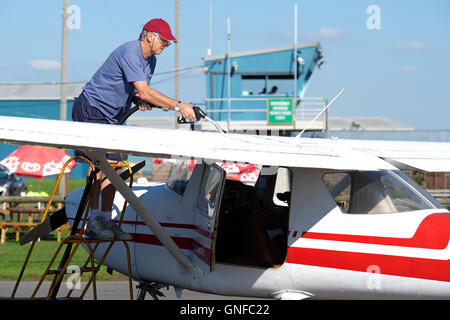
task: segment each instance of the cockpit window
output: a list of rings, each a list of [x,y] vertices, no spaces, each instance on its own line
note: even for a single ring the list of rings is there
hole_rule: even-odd
[[[205,168],[203,174],[202,181],[197,203],[197,206],[201,212],[209,217],[213,217],[217,206],[220,194],[223,178],[223,169],[222,169],[216,165],[210,165]]]
[[[342,212],[346,213],[363,214],[393,213],[411,211],[435,208],[442,208],[442,206],[424,190],[400,171],[354,171],[350,172],[328,173],[324,175],[323,180]]]
[[[178,161],[166,183],[167,187],[182,196],[184,192],[192,174],[192,169],[195,165],[195,162],[190,160],[178,160]]]

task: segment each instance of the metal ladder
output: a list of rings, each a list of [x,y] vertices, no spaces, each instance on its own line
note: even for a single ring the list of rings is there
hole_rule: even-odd
[[[45,299],[56,299],[64,275],[74,273],[69,265],[77,250],[82,243],[89,249],[89,256],[82,267],[79,270],[81,279],[81,274],[91,272],[91,276],[84,288],[82,293],[79,297],[75,298],[70,297],[74,289],[72,286],[65,298],[68,299],[83,299],[91,284],[93,289],[93,299],[97,300],[96,280],[95,277],[115,242],[122,241],[126,250],[128,267],[128,280],[129,284],[130,300],[133,300],[132,275],[129,246],[126,240],[102,240],[86,238],[83,236],[84,228],[86,224],[93,195],[93,186],[97,183],[96,178],[96,174],[98,170],[87,158],[80,156],[70,158],[65,164],[58,178],[52,195],[48,203],[40,224],[35,234],[26,258],[12,294],[11,299],[15,299],[16,293],[24,272],[39,235],[42,224],[46,218],[49,209],[63,174],[70,162],[78,158],[87,162],[90,166],[92,170],[79,205],[76,217],[71,230],[71,234],[61,242],[32,295],[30,299],[34,299],[46,277],[50,275],[55,276],[52,282],[48,293]],[[96,265],[95,264],[94,254],[101,243],[108,243],[108,247]],[[66,248],[57,269],[51,269],[62,248],[66,244]],[[114,165],[118,167],[127,167],[130,174],[130,188],[132,187],[133,177],[133,171],[126,161],[122,161],[126,165]],[[119,228],[122,223],[127,204],[125,200],[120,219]],[[83,218],[82,225],[78,228],[81,218]],[[71,247],[75,244],[74,248]]]

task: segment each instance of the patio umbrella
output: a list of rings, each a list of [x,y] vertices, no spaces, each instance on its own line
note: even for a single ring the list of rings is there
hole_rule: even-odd
[[[65,162],[70,159],[69,155],[58,149],[54,148],[25,145],[17,149],[0,162],[2,164],[8,167],[9,170],[17,175],[33,177],[41,179],[45,177],[56,175],[60,173]],[[66,168],[65,173],[69,173],[77,163],[73,160]]]
[[[216,162],[216,164],[223,168],[226,173],[226,178],[231,180],[240,181],[244,183],[254,183],[257,181],[260,171],[256,165],[252,164],[244,164],[221,162]],[[177,159],[172,159],[154,158],[154,164],[158,164],[171,163],[173,164],[177,162]],[[191,172],[195,168],[196,162],[195,160],[191,160],[188,167]]]

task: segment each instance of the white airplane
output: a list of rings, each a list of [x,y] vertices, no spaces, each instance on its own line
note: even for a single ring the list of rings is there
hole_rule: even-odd
[[[130,244],[133,279],[156,290],[169,284],[179,292],[183,289],[222,295],[282,299],[450,299],[450,213],[429,194],[399,170],[450,171],[450,143],[359,141],[280,137],[119,126],[0,116],[0,142],[22,145],[33,144],[81,150],[94,160],[117,188],[113,218],[117,220],[124,201],[129,202],[122,227],[134,237]],[[122,154],[181,159],[166,183],[154,184],[134,184],[132,189],[117,175],[105,160],[105,153],[111,151]],[[225,170],[215,162],[232,162],[256,164],[262,170],[254,186],[226,179]],[[123,242],[116,242],[105,261],[105,265],[123,274],[129,273]],[[84,189],[79,189],[66,196],[66,217],[72,225]],[[98,260],[107,244],[102,244],[95,253]],[[193,170],[188,170],[191,159],[198,161]]]

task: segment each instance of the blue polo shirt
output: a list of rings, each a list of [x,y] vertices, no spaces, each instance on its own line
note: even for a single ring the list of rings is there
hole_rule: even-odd
[[[125,43],[114,50],[103,64],[84,87],[83,92],[90,105],[98,109],[105,117],[109,123],[113,124],[117,123],[124,114],[130,109],[133,97],[137,92],[133,84],[134,81],[146,81],[149,85],[153,74],[156,63],[156,58],[153,54],[149,59],[144,59],[139,39]]]

